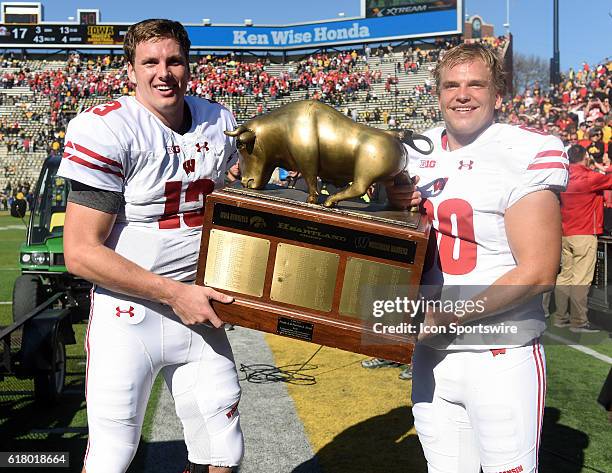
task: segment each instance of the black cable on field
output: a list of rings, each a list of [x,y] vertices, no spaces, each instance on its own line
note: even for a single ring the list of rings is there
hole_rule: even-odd
[[[317,365],[308,363],[313,359],[323,347],[321,344],[316,350],[305,362],[286,365],[279,367],[267,364],[250,364],[246,365],[241,363],[239,371],[244,373],[246,381],[258,384],[277,382],[284,382],[289,384],[304,385],[312,385],[316,384],[316,377],[303,372],[306,371],[317,369]]]

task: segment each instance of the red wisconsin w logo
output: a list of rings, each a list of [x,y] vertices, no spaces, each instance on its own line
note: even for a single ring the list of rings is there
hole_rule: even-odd
[[[185,172],[186,172],[188,176],[191,172],[195,172],[195,168],[196,164],[195,163],[195,159],[190,159],[183,162],[183,168]]]
[[[130,317],[134,317],[134,307],[130,306],[128,310],[122,310],[118,305],[116,308],[116,316],[119,317],[123,314],[129,314]]]
[[[444,188],[448,180],[448,177],[444,178],[442,178],[438,179],[433,182],[433,186],[434,192],[442,191]]]

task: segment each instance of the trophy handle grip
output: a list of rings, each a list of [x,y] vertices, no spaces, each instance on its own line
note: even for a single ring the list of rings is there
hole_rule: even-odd
[[[408,172],[404,171],[402,171],[394,177],[393,182],[395,186],[407,185],[411,185],[413,184]]]
[[[422,154],[428,155],[433,152],[434,146],[432,140],[427,136],[416,133],[412,130],[403,130],[401,141],[417,151]],[[416,140],[420,140],[425,141],[428,145],[428,150],[421,149],[413,142]]]
[[[414,183],[407,171],[402,171],[393,178],[393,182],[395,186],[399,186],[406,185],[412,186],[414,189]],[[411,206],[407,211],[414,212],[419,212],[419,205],[415,206]]]

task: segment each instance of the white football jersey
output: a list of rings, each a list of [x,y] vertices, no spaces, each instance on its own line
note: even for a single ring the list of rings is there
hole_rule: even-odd
[[[409,149],[409,174],[420,176],[419,187],[432,228],[433,235],[425,264],[422,281],[423,285],[442,286],[454,286],[459,294],[469,298],[517,266],[506,236],[504,217],[507,209],[529,193],[547,189],[557,192],[563,191],[567,185],[569,163],[562,143],[558,138],[524,127],[501,124],[493,124],[472,143],[455,151],[447,151],[445,128],[435,128],[424,133],[434,142],[434,152],[428,156]],[[513,319],[531,316],[524,311],[514,311]],[[534,303],[533,311],[543,312]],[[543,314],[534,314],[543,322]],[[432,240],[438,244],[433,248]]]
[[[231,113],[219,104],[195,97],[184,98],[192,116],[192,127],[183,136],[169,128],[133,97],[123,97],[86,110],[70,121],[65,139],[64,155],[59,170],[59,175],[96,188],[123,193],[125,202],[118,213],[113,231],[105,243],[108,247],[144,268],[157,274],[182,281],[194,281],[201,237],[204,198],[215,188],[222,187],[228,163],[237,157],[235,140],[223,134],[224,130],[234,130],[236,123]]]

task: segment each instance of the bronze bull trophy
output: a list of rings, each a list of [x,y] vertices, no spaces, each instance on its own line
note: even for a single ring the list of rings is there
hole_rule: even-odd
[[[335,109],[316,100],[304,100],[282,106],[266,114],[255,117],[232,131],[225,131],[226,135],[236,137],[240,157],[241,181],[244,187],[252,189],[261,189],[267,184],[275,168],[280,167],[301,173],[308,187],[308,203],[317,203],[319,194],[317,176],[339,187],[347,186],[342,190],[328,197],[323,204],[326,208],[334,206],[337,202],[364,195],[373,183],[393,179],[404,181],[408,178],[406,172],[408,157],[404,143],[424,154],[429,154],[434,146],[427,137],[415,134],[410,130],[400,132],[386,131],[357,123]],[[427,141],[429,150],[420,150],[414,143],[414,139]]]
[[[409,364],[416,339],[416,331],[378,331],[381,320],[373,312],[374,303],[401,297],[416,298],[429,239],[430,223],[420,212],[392,209],[384,203],[348,199],[363,195],[373,182],[391,180],[398,183],[410,178],[406,171],[408,152],[404,143],[416,148],[412,139],[428,139],[407,131],[397,134],[358,124],[334,109],[317,101],[299,101],[252,119],[225,134],[236,137],[239,150],[243,189],[229,186],[212,192],[206,198],[199,265],[196,282],[231,294],[235,298],[232,304],[212,304],[222,320],[245,327]],[[301,190],[266,186],[276,166],[302,173],[308,187],[308,204]],[[327,198],[322,207],[317,205],[318,177],[345,188]],[[391,327],[415,325],[410,313],[385,314],[385,323]]]

